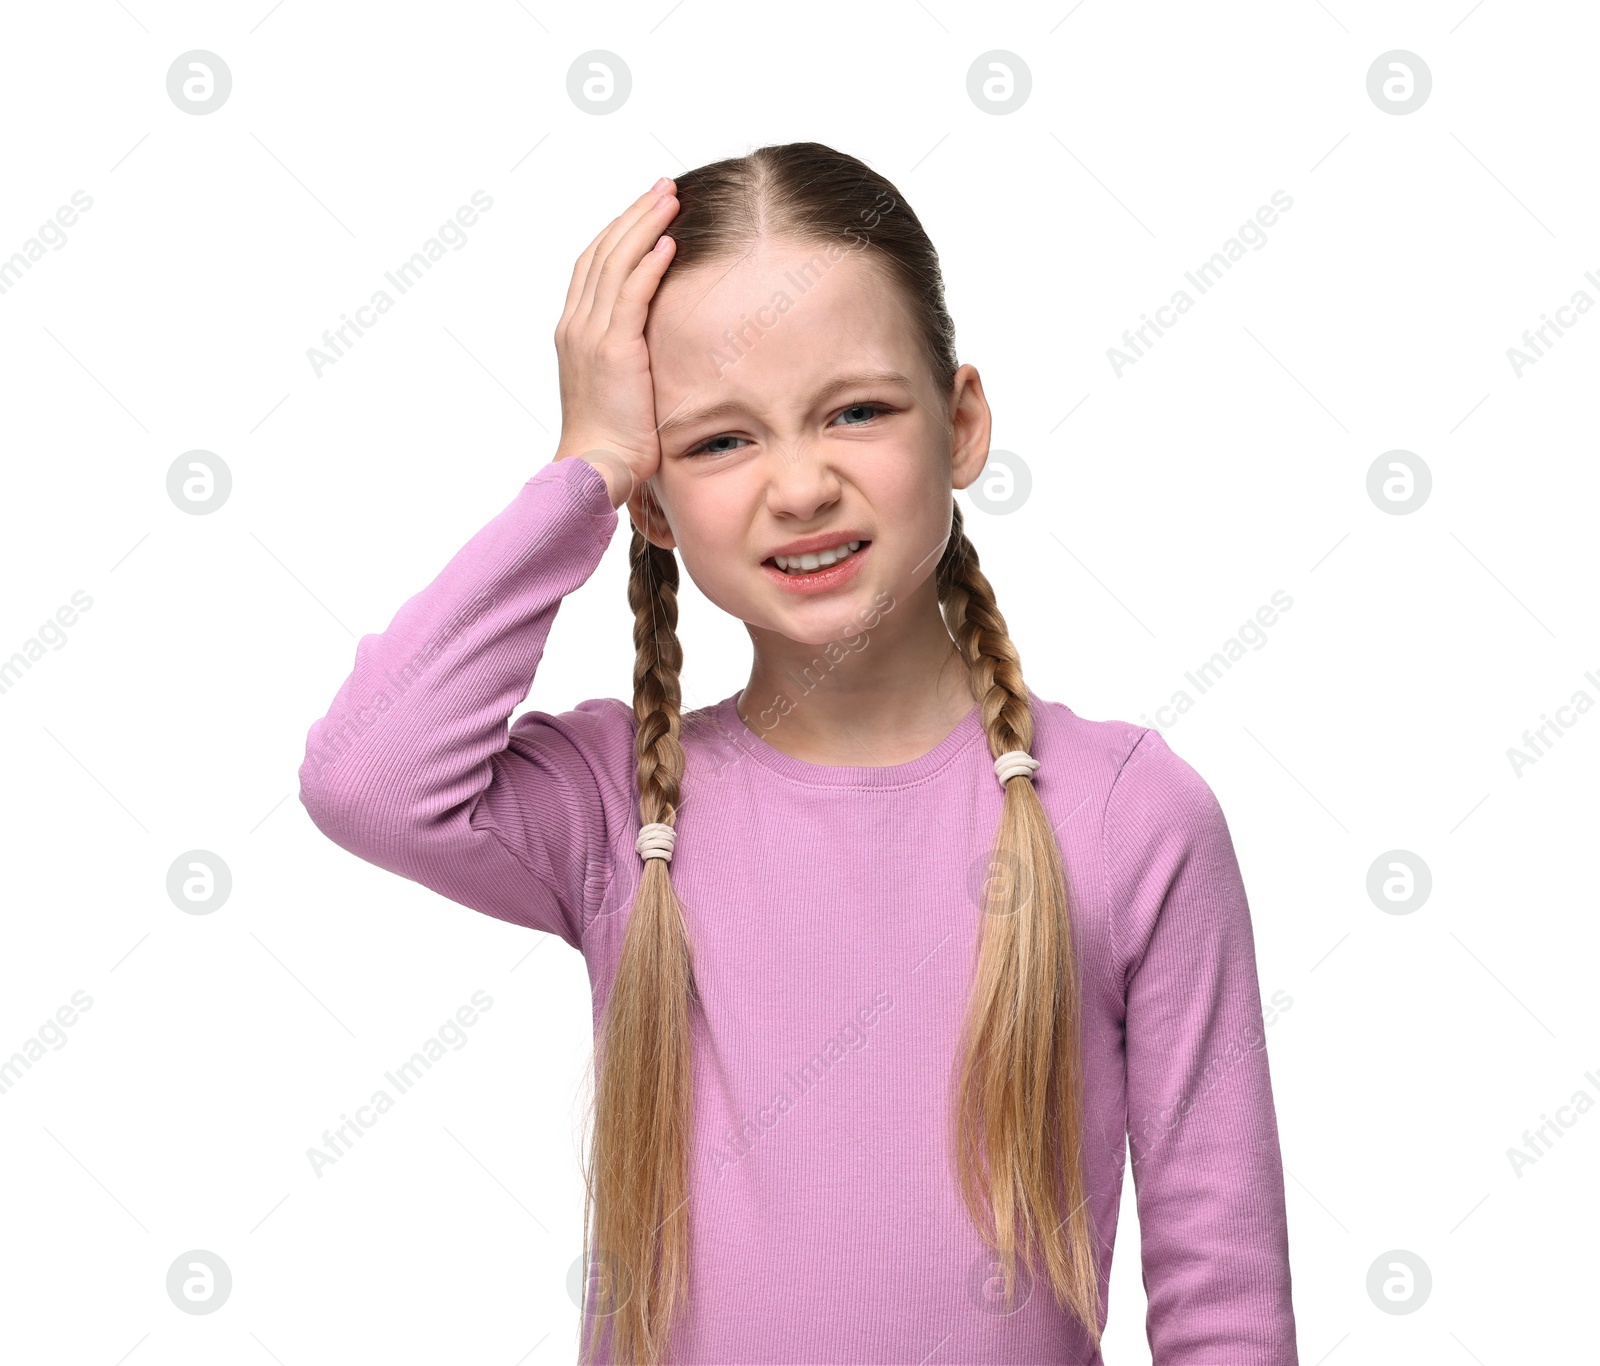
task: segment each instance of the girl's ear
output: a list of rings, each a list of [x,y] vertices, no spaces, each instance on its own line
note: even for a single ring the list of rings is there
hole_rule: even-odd
[[[676,549],[677,542],[657,499],[650,480],[637,485],[626,502],[633,525],[652,544],[664,550]]]
[[[951,404],[951,463],[952,484],[955,489],[965,489],[981,475],[989,456],[992,425],[992,417],[977,369],[972,364],[962,364],[955,375]]]

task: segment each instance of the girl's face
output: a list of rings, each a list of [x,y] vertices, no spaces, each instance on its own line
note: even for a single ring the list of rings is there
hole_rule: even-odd
[[[765,239],[747,256],[665,276],[652,302],[646,326],[661,451],[658,474],[628,500],[632,519],[657,546],[676,548],[695,583],[718,606],[751,625],[808,645],[851,635],[933,575],[949,534],[951,489],[965,487],[980,474],[989,450],[989,413],[974,367],[961,366],[952,394],[936,393],[907,310],[861,249]],[[820,535],[828,546],[859,539],[861,547],[809,590],[789,586],[771,557],[792,543]]]

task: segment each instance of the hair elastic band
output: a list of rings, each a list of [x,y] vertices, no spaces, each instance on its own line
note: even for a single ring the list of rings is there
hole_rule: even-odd
[[[1000,755],[994,762],[994,770],[1000,785],[1004,788],[1010,778],[1017,776],[1026,776],[1031,780],[1033,774],[1040,766],[1040,762],[1025,751],[1020,749],[1008,751]]]
[[[660,858],[670,863],[676,833],[673,827],[664,823],[652,822],[643,825],[636,840],[636,849],[643,859]]]

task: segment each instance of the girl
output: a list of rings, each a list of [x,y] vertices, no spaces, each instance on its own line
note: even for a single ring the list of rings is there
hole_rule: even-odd
[[[952,493],[977,479],[989,454],[990,414],[975,367],[957,363],[935,250],[896,188],[860,161],[813,142],[769,147],[659,182],[597,236],[577,262],[556,333],[564,426],[555,456],[380,634],[361,638],[353,672],[309,737],[300,794],[315,824],[342,847],[479,911],[560,937],[584,954],[594,990],[595,1077],[583,1264],[591,1272],[581,1354],[615,1362],[1097,1362],[1127,1141],[1131,1143],[1152,1348],[1158,1366],[1296,1366],[1283,1187],[1248,906],[1225,818],[1206,783],[1149,728],[1084,718],[1031,692]],[[627,503],[634,704],[605,697],[517,718],[562,599],[590,578]],[[681,714],[676,551],[708,599],[746,624],[754,650],[747,684],[717,704]]]

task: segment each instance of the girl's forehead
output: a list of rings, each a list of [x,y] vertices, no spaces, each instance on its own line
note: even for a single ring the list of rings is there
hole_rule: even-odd
[[[873,262],[866,249],[839,241],[818,244],[769,239],[736,256],[699,263],[687,270],[669,268],[651,304],[649,327],[666,335],[684,327],[698,314],[708,328],[714,320],[723,327],[753,318],[757,310],[806,301],[826,309],[854,299],[876,308],[887,302],[889,293],[880,267]]]
[[[651,303],[645,334],[655,378],[676,388],[696,389],[760,375],[762,382],[811,377],[819,365],[831,370],[843,361],[869,369],[903,368],[914,348],[909,315],[865,252],[846,243],[825,244],[769,243],[735,259],[701,264],[678,275],[669,270]]]

